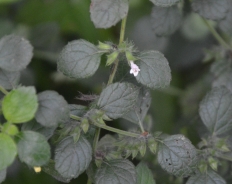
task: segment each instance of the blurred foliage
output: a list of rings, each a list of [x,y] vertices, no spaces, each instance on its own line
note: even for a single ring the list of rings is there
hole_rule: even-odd
[[[21,78],[21,84],[26,85],[35,85],[38,92],[51,89],[59,92],[70,103],[83,104],[87,103],[76,99],[80,92],[84,94],[97,94],[101,91],[102,85],[106,83],[110,72],[104,67],[104,62],[102,62],[101,67],[92,79],[78,80],[71,80],[56,71],[56,61],[58,53],[67,42],[75,39],[82,38],[94,43],[101,41],[112,41],[117,42],[119,34],[119,24],[109,29],[96,29],[91,21],[89,12],[90,0],[0,0],[0,37],[14,33],[29,39],[34,47],[34,55],[33,60],[28,69],[23,72]],[[198,105],[210,86],[211,76],[205,75],[209,69],[208,64],[203,64],[203,48],[209,48],[215,43],[208,31],[199,19],[190,12],[190,7],[188,1],[186,1],[184,12],[184,20],[181,27],[176,33],[169,37],[156,37],[151,27],[150,18],[152,5],[149,1],[135,0],[131,0],[126,33],[127,38],[133,40],[134,44],[141,50],[150,49],[156,49],[162,51],[169,61],[172,71],[172,78],[171,87],[167,89],[158,91],[152,91],[152,103],[149,111],[152,116],[153,122],[153,130],[158,131],[162,131],[168,134],[182,133],[194,143],[199,141],[198,135],[205,132],[197,129],[200,122],[198,115]],[[33,182],[33,184],[45,182],[51,184],[56,184],[61,183],[44,173],[35,173],[33,169],[21,164],[15,162],[9,169],[6,181],[2,184],[25,184]],[[155,167],[155,176],[157,183],[181,183],[180,179],[171,176],[162,171],[160,167]],[[71,181],[71,183],[86,183],[87,177],[83,173],[78,179]],[[123,122],[124,123],[113,123],[114,126],[131,127],[131,124]],[[154,162],[154,157],[147,155],[147,161]],[[128,76],[120,76],[125,79]],[[102,131],[102,136],[105,132],[106,131]]]

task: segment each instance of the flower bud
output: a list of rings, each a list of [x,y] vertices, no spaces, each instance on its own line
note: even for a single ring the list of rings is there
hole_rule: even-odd
[[[107,50],[111,49],[111,46],[107,44],[103,43],[99,41],[99,43],[97,47],[102,50]]]
[[[127,51],[126,52],[126,57],[128,61],[134,61],[138,59],[134,57],[131,52]]]
[[[108,55],[107,54],[107,59],[106,66],[110,66],[117,58],[119,53],[118,52],[114,52],[112,53]]]
[[[83,118],[81,122],[81,125],[80,125],[84,133],[87,133],[89,128],[89,123],[87,119],[88,118]]]
[[[142,157],[145,155],[146,151],[146,143],[142,141],[139,147],[138,148],[140,153]]]
[[[205,161],[201,161],[198,165],[198,168],[202,174],[206,172],[207,168],[208,167],[206,162]]]
[[[218,161],[212,157],[209,157],[208,160],[210,166],[213,170],[217,171],[218,163]]]
[[[157,142],[153,137],[149,137],[148,142],[148,146],[151,152],[155,154],[157,150],[158,143]]]

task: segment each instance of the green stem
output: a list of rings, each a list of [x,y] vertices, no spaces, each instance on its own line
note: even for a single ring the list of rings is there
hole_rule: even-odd
[[[123,19],[122,20],[120,34],[119,44],[120,44],[124,41],[125,31],[126,24],[127,18],[127,16]],[[108,85],[112,83],[113,83],[114,78],[119,64],[119,60],[117,59],[114,64],[113,67],[112,71],[109,77],[108,84],[106,85]]]
[[[106,125],[95,122],[93,122],[93,126],[94,125],[98,127],[112,132],[127,136],[132,137],[136,137],[140,136],[140,134],[129,132],[122,130],[111,127]]]
[[[3,94],[7,95],[8,93],[8,91],[0,85],[0,90]]]
[[[93,149],[95,153],[97,146],[97,144],[99,139],[101,128],[98,127],[96,130],[93,143]]]
[[[88,178],[87,184],[92,184],[92,181]]]
[[[212,27],[206,19],[202,18],[204,22],[207,26],[212,34],[213,34],[214,38],[224,47],[227,49],[231,50],[232,48],[229,44],[224,41],[226,40],[223,40],[223,39],[217,32],[214,28],[215,27]]]

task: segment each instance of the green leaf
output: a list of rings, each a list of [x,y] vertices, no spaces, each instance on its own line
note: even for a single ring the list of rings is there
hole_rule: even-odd
[[[61,141],[56,148],[55,153],[55,168],[63,177],[68,178],[76,178],[87,169],[92,159],[92,149],[90,144],[85,138],[81,137],[78,141],[79,142],[74,143],[73,137],[67,137]]]
[[[14,160],[17,153],[17,148],[15,143],[11,137],[5,134],[1,133],[0,134],[0,165],[0,170],[2,170],[6,168],[12,164]]]
[[[197,13],[203,17],[207,19],[216,20],[220,20],[224,18],[225,18],[226,15],[228,10],[228,5],[229,5],[227,0],[193,0],[192,3],[192,7],[193,11]]]
[[[55,168],[55,162],[52,160],[50,160],[46,165],[42,167],[42,171],[43,171],[48,174],[55,178],[55,179],[64,183],[69,183],[71,179],[67,178],[65,178],[59,174],[57,170]]]
[[[128,160],[122,159],[118,159],[120,160],[112,160],[108,162],[103,162],[101,166],[97,171],[97,172],[95,176],[95,180],[96,184],[119,184],[135,184],[136,182],[136,171],[134,165]]]
[[[4,36],[0,41],[0,67],[5,70],[10,71],[18,71],[26,68],[26,67],[30,62],[33,54],[32,51],[33,49],[30,43],[26,40],[25,39],[18,36],[12,35],[7,35],[9,36]]]
[[[216,60],[211,66],[211,71],[215,77],[212,85],[213,87],[217,87],[226,86],[232,93],[232,82],[231,84],[232,76],[232,62],[227,60]]]
[[[0,183],[4,181],[6,177],[7,170],[5,169],[4,169],[0,171]]]
[[[58,124],[68,120],[69,118],[69,108],[67,103],[65,99],[55,91],[51,91],[47,90],[49,91],[45,91],[38,94],[39,104],[39,108],[36,114],[36,118],[35,116],[37,122],[46,127],[56,127]]]
[[[219,88],[213,88],[204,98],[201,102],[199,111],[201,119],[208,129],[212,134],[220,135],[228,131],[232,128],[232,93],[226,88],[222,86]]]
[[[90,7],[91,19],[93,22],[96,28],[108,28],[115,25],[117,23],[123,18],[127,15],[129,6],[128,4],[128,0],[92,0]]]
[[[171,79],[171,71],[167,60],[163,55],[163,54],[158,51],[146,51],[148,52],[143,52],[138,56],[139,60],[135,63],[139,65],[140,71],[136,79],[138,82],[150,88],[154,89],[159,88],[163,88],[169,86]]]
[[[18,1],[20,0],[1,0],[0,3],[0,4],[7,3],[13,3]]]
[[[187,182],[186,184],[226,184],[226,182],[223,178],[213,171],[212,170],[208,170],[206,173],[202,173],[204,174],[199,173],[195,175],[190,177]]]
[[[88,109],[86,106],[73,104],[69,104],[69,106],[70,114],[82,117],[87,111]]]
[[[137,99],[139,91],[137,87],[132,84],[128,83],[115,83],[106,87],[102,92],[100,96],[97,104],[99,108],[103,110],[107,116],[108,116],[112,119],[116,119],[121,117],[126,113],[133,109]]]
[[[136,166],[137,179],[137,183],[135,184],[154,184],[156,183],[154,179],[153,180],[153,175],[151,171],[147,166],[147,165],[141,162]]]
[[[144,119],[150,106],[151,102],[151,96],[149,90],[145,88],[141,88],[140,91],[139,95],[137,99],[136,104],[131,111],[130,111],[123,116],[123,118],[136,124],[138,124],[139,121],[143,122]]]
[[[34,87],[20,87],[18,88],[13,90],[4,97],[2,104],[2,108],[4,117],[10,122],[15,123],[24,123],[29,121],[34,118],[36,112],[38,107],[37,97],[36,92]]]
[[[50,147],[46,139],[43,135],[36,132],[30,131],[23,131],[16,137],[18,137],[17,140],[18,154],[21,161],[24,162],[29,165],[34,167],[35,166],[41,166],[45,164],[49,161],[51,155],[50,148]]]
[[[97,47],[89,42],[81,39],[80,40],[76,40],[71,42],[66,45],[60,54],[58,61],[58,70],[62,72],[65,75],[72,78],[86,78],[91,76],[95,73],[99,66],[100,62],[101,56],[103,53],[103,51],[99,51]]]
[[[153,5],[164,7],[171,6],[176,4],[181,0],[149,0],[153,3],[155,4]]]
[[[195,148],[187,138],[186,138],[182,135],[173,135],[166,138],[159,144],[158,151],[158,161],[162,168],[168,172],[169,173],[174,175],[178,177],[186,177],[190,175],[195,171],[197,162],[197,152]]]
[[[224,32],[228,34],[232,35],[232,0],[228,0],[228,4],[229,10],[227,13],[225,18],[219,21],[219,25],[218,23],[220,29]]]
[[[157,36],[167,36],[173,33],[180,27],[182,20],[182,16],[181,12],[178,8],[177,6],[166,7],[162,7],[154,6],[152,10],[151,17],[151,25],[154,31]]]
[[[22,131],[26,131],[29,130],[34,131],[41,134],[45,136],[47,140],[52,136],[56,128],[57,127],[45,127],[38,123],[34,120],[31,121],[27,123],[23,124],[21,129]]]
[[[13,72],[7,71],[0,69],[0,85],[6,89],[11,89],[16,87],[19,81],[20,77],[20,72]]]

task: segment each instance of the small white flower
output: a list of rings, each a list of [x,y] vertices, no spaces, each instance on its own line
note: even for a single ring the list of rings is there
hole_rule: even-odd
[[[138,74],[140,70],[138,66],[136,64],[135,65],[133,61],[129,61],[130,63],[131,71],[130,69],[130,74],[132,74],[136,77]]]

